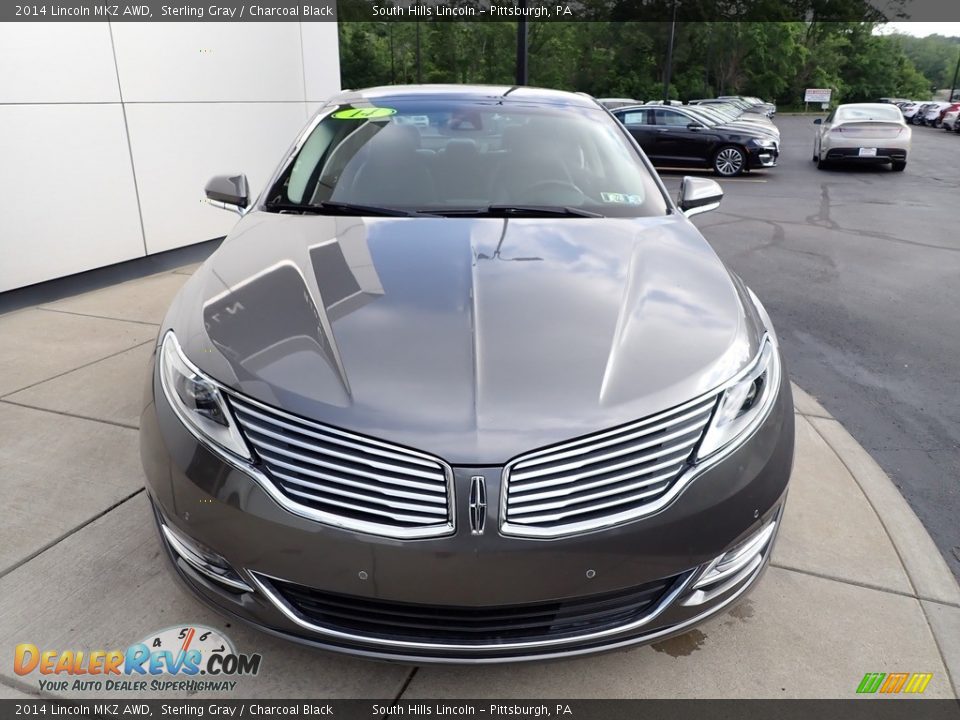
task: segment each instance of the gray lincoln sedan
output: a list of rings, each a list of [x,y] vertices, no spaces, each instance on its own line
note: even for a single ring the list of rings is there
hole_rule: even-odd
[[[298,137],[259,197],[252,198],[244,175],[213,177],[206,189],[208,201],[243,216],[221,246],[183,286],[161,326],[146,388],[140,435],[147,486],[163,547],[187,588],[220,611],[274,634],[325,649],[406,661],[500,662],[570,656],[658,640],[683,631],[737,602],[762,574],[777,534],[793,462],[793,403],[774,328],[758,298],[721,261],[688,217],[717,207],[723,193],[712,179],[686,178],[673,201],[638,145],[606,109],[585,95],[516,87],[416,86],[345,92],[329,100]]]

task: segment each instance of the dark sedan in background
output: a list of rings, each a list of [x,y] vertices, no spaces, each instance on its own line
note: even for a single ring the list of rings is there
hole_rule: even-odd
[[[325,649],[409,661],[491,662],[568,656],[648,642],[683,632],[742,598],[764,571],[780,524],[792,465],[794,434],[792,398],[775,331],[760,301],[721,261],[688,217],[718,207],[723,191],[712,179],[686,177],[676,203],[625,128],[589,96],[519,87],[419,86],[343,92],[321,107],[257,199],[242,175],[216,177],[206,187],[209,202],[239,211],[243,218],[176,296],[157,336],[140,424],[141,452],[155,521],[175,572],[193,592],[222,612],[278,635]]]
[[[759,127],[755,128],[747,123],[712,123],[708,117],[692,108],[638,106],[616,109],[613,113],[637,141],[654,164],[662,166],[711,167],[720,176],[735,176],[749,170],[776,166],[779,155],[778,135]]]

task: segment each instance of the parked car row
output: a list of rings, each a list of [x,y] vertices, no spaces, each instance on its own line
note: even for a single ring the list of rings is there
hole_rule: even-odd
[[[960,102],[896,100],[891,103],[900,108],[903,118],[912,125],[923,125],[938,128],[943,127],[945,118],[948,113],[954,112],[960,109]],[[955,130],[956,115],[954,115],[949,130]]]
[[[771,118],[776,114],[776,105],[755,97],[743,96],[721,96],[717,98],[705,99],[693,99],[688,101],[686,105],[713,106],[731,106],[741,112],[752,114],[761,114]],[[626,98],[598,98],[598,102],[611,110],[634,105],[657,105],[684,106],[680,100],[670,100],[666,102],[662,100],[651,100],[644,102],[638,99]]]
[[[693,101],[687,105],[665,105],[660,101],[612,107],[610,103],[620,101],[612,99],[601,100],[637,141],[651,161],[658,166],[708,167],[721,176],[735,176],[752,169],[774,167],[779,157],[780,132],[769,116],[776,110],[771,104],[757,100],[755,104],[744,98],[732,98],[727,100]]]

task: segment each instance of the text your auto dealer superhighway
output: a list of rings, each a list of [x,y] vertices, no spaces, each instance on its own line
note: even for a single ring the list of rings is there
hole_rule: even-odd
[[[214,17],[227,19],[262,18],[303,18],[334,17],[334,9],[332,3],[328,5],[304,5],[284,7],[263,6],[255,4],[235,6],[229,6],[211,5],[206,7],[198,6],[180,6],[162,5],[161,12],[162,17],[192,18],[200,20],[206,17]]]

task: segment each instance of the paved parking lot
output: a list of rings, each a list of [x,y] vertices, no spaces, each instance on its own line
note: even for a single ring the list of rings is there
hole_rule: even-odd
[[[137,427],[145,362],[167,303],[192,272],[189,266],[0,316],[0,489],[8,512],[0,531],[0,651],[7,654],[20,641],[57,649],[106,649],[124,647],[163,627],[196,622],[223,629],[242,652],[261,652],[265,658],[261,674],[243,680],[238,693],[244,697],[502,697],[851,697],[865,672],[933,672],[925,696],[956,697],[960,688],[960,591],[926,532],[882,471],[825,408],[801,390],[797,392],[797,463],[782,530],[769,570],[746,601],[686,634],[651,646],[591,658],[516,666],[416,667],[355,660],[298,647],[223,620],[184,592],[167,573],[146,503],[137,449]],[[728,182],[723,215],[704,216],[716,225],[713,237],[732,263],[746,255],[772,255],[767,271],[794,272],[776,244],[803,246],[807,225],[824,230],[803,215],[811,179],[787,120],[784,124],[789,156],[776,172]],[[768,302],[791,344],[802,338],[784,297],[794,297],[795,287],[771,277],[762,285],[742,271]],[[38,693],[37,677],[14,675],[10,662],[0,664],[0,697]],[[725,224],[749,207],[792,209],[797,219],[742,222],[738,233]],[[827,294],[811,286],[807,299],[820,304]],[[843,197],[847,190],[827,182],[831,198]],[[856,263],[850,258],[842,269],[856,274]],[[790,185],[794,173],[809,180]],[[904,176],[914,183],[912,165]]]
[[[726,196],[719,210],[695,219],[723,259],[755,290],[767,306],[783,343],[794,380],[821,400],[891,476],[928,529],[956,576],[960,577],[960,375],[958,308],[960,293],[960,235],[955,228],[960,195],[960,136],[931,128],[913,127],[913,147],[905,173],[892,173],[888,167],[849,167],[818,171],[812,159],[813,126],[811,117],[777,116],[783,142],[780,166],[723,183]],[[669,185],[678,186],[679,174],[664,173]]]

